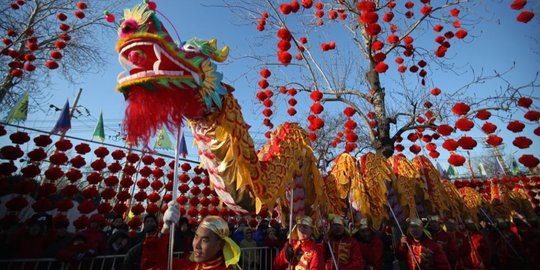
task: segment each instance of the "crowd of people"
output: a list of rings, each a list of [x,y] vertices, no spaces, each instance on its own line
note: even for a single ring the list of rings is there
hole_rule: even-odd
[[[353,224],[338,216],[331,216],[327,226],[316,226],[311,218],[306,216],[298,216],[290,234],[280,223],[261,220],[256,227],[251,227],[244,219],[237,223],[228,223],[219,217],[209,216],[199,224],[190,224],[189,220],[167,211],[162,221],[152,215],[145,216],[140,232],[130,233],[122,215],[108,220],[99,214],[91,215],[86,229],[73,233],[67,230],[69,223],[67,219],[54,218],[45,214],[37,214],[20,226],[2,227],[0,256],[4,259],[31,258],[55,258],[61,261],[80,261],[100,255],[123,255],[123,262],[116,264],[115,269],[149,269],[161,265],[167,260],[168,232],[171,223],[176,223],[174,249],[181,259],[196,262],[207,263],[217,258],[207,254],[222,254],[222,261],[215,261],[217,269],[234,269],[234,265],[242,265],[243,270],[268,269],[308,269],[312,270],[383,269],[433,269],[540,269],[540,231],[538,218],[486,221],[481,220],[477,223],[469,218],[459,222],[453,219],[431,216],[425,219],[411,218],[403,228],[384,226],[379,230],[374,230],[367,219],[362,219]],[[263,253],[257,247],[267,247]]]

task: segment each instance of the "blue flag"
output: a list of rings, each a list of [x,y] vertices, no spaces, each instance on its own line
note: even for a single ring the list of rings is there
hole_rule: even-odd
[[[52,133],[60,133],[58,132],[64,133],[68,131],[71,127],[71,117],[69,109],[70,108],[68,99],[66,102],[63,108],[59,118],[51,132]]]
[[[186,143],[184,134],[182,131],[181,140],[180,138],[179,148],[178,150],[180,155],[184,158],[186,158],[188,154],[187,146]]]

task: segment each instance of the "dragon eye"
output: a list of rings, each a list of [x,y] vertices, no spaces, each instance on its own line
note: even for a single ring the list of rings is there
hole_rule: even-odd
[[[184,50],[190,52],[199,52],[200,50],[199,48],[190,44],[185,44],[183,47]]]
[[[128,34],[134,32],[138,30],[139,26],[135,21],[131,20],[125,20],[121,25],[121,32],[124,34]]]

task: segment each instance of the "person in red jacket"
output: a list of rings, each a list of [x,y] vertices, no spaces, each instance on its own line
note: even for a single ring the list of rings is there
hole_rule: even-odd
[[[331,221],[330,232],[328,236],[327,244],[325,244],[325,252],[324,257],[326,261],[325,266],[325,270],[336,270],[334,269],[347,270],[364,269],[364,261],[359,244],[350,234],[345,228],[345,221],[342,217],[336,216]],[[338,264],[337,269],[334,263]],[[330,246],[332,252],[330,254]]]
[[[460,247],[459,252],[457,267],[457,269],[471,269],[480,270],[489,269],[491,260],[491,252],[488,240],[484,236],[478,229],[476,225],[472,219],[468,218],[464,220],[465,226],[465,231],[463,232],[464,238],[464,244]]]
[[[173,269],[178,270],[221,270],[238,269],[238,264],[241,252],[239,247],[229,236],[229,227],[227,222],[218,216],[206,216],[198,226],[192,242],[193,252],[189,258],[173,258]],[[173,199],[169,204],[163,218],[164,223],[161,232],[161,236],[148,243],[147,239],[143,243],[143,256],[145,256],[144,247],[149,244],[152,252],[150,255],[159,263],[148,269],[155,270],[163,270],[167,269],[169,232],[171,224],[178,224],[180,217],[179,205]]]
[[[452,268],[453,269],[457,263],[458,255],[457,243],[450,233],[447,232],[441,229],[441,220],[438,215],[429,216],[427,229],[431,234],[431,239],[438,243],[441,247],[445,253]]]
[[[300,216],[296,218],[296,223],[290,234],[291,243],[287,242],[274,260],[274,270],[284,270],[290,268],[297,270],[324,270],[324,256],[322,247],[315,242],[312,237],[315,229],[312,219],[307,216]]]
[[[362,218],[359,223],[358,231],[354,235],[356,239],[359,243],[362,256],[365,262],[365,268],[376,270],[380,270],[384,269],[383,254],[384,256],[384,245],[382,240],[369,226],[367,218]]]
[[[410,269],[417,269],[428,270],[432,269],[443,270],[450,270],[451,267],[445,254],[438,243],[426,237],[423,230],[423,222],[417,218],[408,219],[407,235],[402,236],[401,241],[396,250],[397,255],[402,258],[406,258]]]

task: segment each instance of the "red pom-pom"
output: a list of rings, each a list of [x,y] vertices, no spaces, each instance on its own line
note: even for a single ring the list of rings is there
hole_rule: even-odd
[[[290,63],[292,59],[292,55],[289,53],[285,51],[278,51],[278,59],[282,64],[286,66]]]
[[[94,161],[93,161],[90,166],[96,171],[100,171],[104,169],[106,166],[106,164],[103,159],[98,159]]]
[[[438,88],[434,88],[431,90],[431,94],[434,96],[439,96],[437,95],[441,94],[441,90]]]
[[[78,10],[74,12],[76,18],[77,17],[79,19],[81,19],[85,18],[85,13],[83,12],[84,11]]]
[[[63,13],[58,13],[56,17],[57,17],[57,19],[61,21],[65,21],[67,18],[67,16]]]
[[[81,143],[76,146],[75,147],[76,152],[81,155],[83,155],[91,151],[91,149],[89,145],[85,143]]]
[[[150,0],[147,4],[148,9],[153,11],[156,10],[157,6],[157,4],[155,2],[151,1]]]
[[[263,69],[260,71],[260,75],[264,78],[267,78],[271,76],[271,72],[267,69],[265,69],[267,68]]]
[[[376,64],[375,70],[379,73],[385,73],[388,69],[389,66],[385,63],[384,62],[380,62]]]
[[[355,109],[351,107],[347,107],[346,109],[345,107],[344,114],[348,117],[352,117],[356,112],[356,110]]]
[[[315,114],[321,114],[319,113],[323,112],[324,108],[321,104],[322,103],[316,102],[311,106],[310,110]]]
[[[87,8],[87,4],[85,2],[81,1],[80,1],[76,4],[79,9],[83,10]]]
[[[310,98],[315,102],[319,101],[321,100],[323,96],[322,92],[318,91],[319,90],[315,90],[310,94]]]
[[[57,150],[64,151],[64,152],[72,148],[73,146],[73,144],[69,141],[71,140],[63,139],[56,142],[55,145],[57,149]]]

